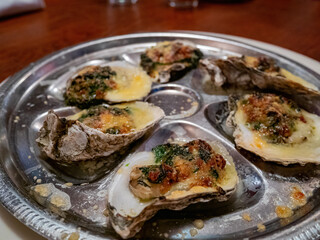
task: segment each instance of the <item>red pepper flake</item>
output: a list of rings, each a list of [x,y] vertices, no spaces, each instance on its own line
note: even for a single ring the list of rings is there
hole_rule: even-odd
[[[156,182],[160,175],[160,171],[158,170],[156,171],[150,171],[148,177],[152,182]]]
[[[302,123],[307,123],[307,122],[303,115],[300,116],[300,121],[304,122]]]

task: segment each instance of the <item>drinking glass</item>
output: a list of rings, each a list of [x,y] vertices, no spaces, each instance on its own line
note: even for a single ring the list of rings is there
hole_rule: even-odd
[[[134,4],[139,0],[109,0],[109,3],[113,5],[125,5]]]
[[[198,0],[168,0],[169,6],[177,8],[188,8],[197,7],[199,2]]]

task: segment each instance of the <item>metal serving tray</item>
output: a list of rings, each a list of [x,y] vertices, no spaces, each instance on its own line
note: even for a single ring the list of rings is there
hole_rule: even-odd
[[[192,71],[180,80],[166,84],[154,84],[152,91],[145,100],[153,103],[163,108],[168,117],[159,124],[153,132],[134,143],[122,154],[115,154],[104,161],[91,164],[89,170],[87,165],[61,167],[46,159],[41,155],[35,140],[40,127],[48,110],[54,109],[62,116],[78,111],[73,107],[67,107],[63,100],[63,90],[67,80],[79,67],[90,64],[99,64],[114,60],[122,60],[138,65],[140,53],[157,42],[166,40],[185,39],[194,42],[206,56],[223,57],[230,55],[266,55],[274,58],[279,65],[320,87],[320,76],[305,66],[277,54],[235,41],[207,35],[189,33],[163,32],[159,33],[141,33],[100,39],[62,50],[40,60],[14,75],[0,86],[1,121],[0,132],[1,165],[0,170],[0,201],[15,217],[38,233],[50,239],[66,239],[74,232],[78,232],[81,239],[119,239],[108,222],[108,218],[104,216],[106,190],[114,171],[123,159],[130,153],[147,150],[172,138],[187,139],[197,138],[220,141],[228,150],[234,159],[240,180],[236,193],[226,202],[221,203],[214,201],[192,205],[181,211],[162,210],[144,225],[138,237],[144,239],[228,239],[232,238],[307,239],[320,238],[320,214],[319,193],[320,167],[309,163],[305,166],[293,165],[287,167],[265,162],[246,151],[237,151],[232,140],[222,124],[226,95],[210,94],[204,91],[197,77],[197,71]],[[30,187],[40,183],[53,183],[56,187],[70,196],[71,208],[60,216],[51,212],[36,202],[30,192]],[[294,211],[293,216],[285,219],[279,219],[274,211],[277,205],[290,205],[290,194],[293,186],[299,186],[308,197],[307,203]],[[203,219],[204,227],[193,238],[188,231],[194,227],[192,223],[196,219]],[[257,224],[265,224],[266,231],[258,231]],[[243,213],[251,215],[252,221],[243,220]],[[74,186],[65,186],[65,182],[72,182]]]

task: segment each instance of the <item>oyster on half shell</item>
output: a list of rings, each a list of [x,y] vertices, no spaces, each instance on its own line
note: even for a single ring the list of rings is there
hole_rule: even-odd
[[[80,161],[109,155],[137,139],[141,137],[151,128],[162,119],[165,115],[161,108],[145,102],[134,102],[132,103],[127,103],[110,106],[100,105],[89,108],[66,118],[61,118],[53,111],[49,111],[41,129],[37,141],[42,151],[51,159],[64,162]]]
[[[176,40],[174,41],[168,41],[160,42],[156,45],[146,50],[141,56],[141,60],[140,64],[143,69],[153,78],[158,82],[163,83],[176,80],[182,77],[189,71],[197,67],[200,59],[203,55],[201,51],[191,42],[183,40]]]
[[[147,96],[151,89],[152,80],[150,78],[144,71],[126,62],[120,61],[115,61],[103,66],[88,66],[80,70],[75,76],[68,80],[64,96],[67,104],[70,105],[75,105],[81,108],[86,108],[92,105],[100,104],[104,102],[116,103],[125,102],[142,99],[143,97]]]
[[[215,87],[227,89],[230,88],[238,90],[247,90],[270,91],[283,94],[292,98],[298,103],[303,102],[305,109],[311,112],[320,114],[320,94],[316,86],[282,68],[278,67],[272,59],[265,57],[258,57],[244,56],[242,57],[229,57],[226,59],[213,59],[207,58],[200,61],[200,66],[209,76],[210,80]]]
[[[238,182],[238,176],[232,158],[224,147],[217,142],[208,143],[202,140],[194,140],[187,143],[169,143],[157,146],[150,152],[139,152],[128,157],[117,172],[109,186],[107,198],[107,207],[108,215],[112,225],[117,233],[123,238],[129,238],[134,236],[141,228],[146,220],[150,219],[158,210],[163,209],[180,210],[191,204],[201,202],[205,202],[215,199],[219,201],[226,201],[235,190]]]
[[[285,165],[296,163],[303,165],[307,163],[311,163],[320,164],[320,116],[312,114],[302,109],[293,101],[279,95],[266,93],[255,93],[253,94],[247,94],[241,97],[233,96],[229,96],[229,103],[230,113],[226,124],[235,128],[233,135],[237,146],[252,152],[260,156],[266,161],[273,161]]]

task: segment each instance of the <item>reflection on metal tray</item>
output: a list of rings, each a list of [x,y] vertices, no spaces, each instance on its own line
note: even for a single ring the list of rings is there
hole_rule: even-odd
[[[76,166],[58,166],[51,161],[47,161],[40,153],[35,141],[47,110],[54,109],[62,116],[76,112],[76,108],[65,106],[62,95],[67,80],[80,67],[91,64],[102,64],[111,60],[122,60],[138,65],[141,52],[160,41],[179,39],[185,39],[194,42],[206,56],[219,57],[244,54],[253,56],[266,55],[275,59],[278,65],[311,82],[320,87],[319,77],[316,73],[296,62],[273,53],[238,42],[216,37],[187,33],[142,33],[102,39],[82,44],[56,53],[41,60],[21,71],[0,86],[1,122],[1,141],[0,198],[3,205],[18,219],[37,232],[51,239],[60,239],[77,231],[82,239],[115,239],[119,238],[108,223],[108,218],[104,216],[106,190],[110,180],[119,163],[130,153],[148,150],[173,138],[186,140],[197,138],[220,141],[234,158],[240,179],[236,193],[226,202],[221,203],[214,201],[192,205],[181,211],[162,210],[153,218],[146,223],[139,234],[140,238],[151,239],[160,239],[164,237],[171,239],[193,239],[189,231],[193,227],[192,222],[198,218],[204,220],[204,228],[198,231],[196,239],[244,238],[267,237],[275,239],[296,236],[300,239],[310,239],[320,236],[320,224],[315,221],[319,215],[319,194],[320,167],[312,165],[300,166],[295,165],[286,167],[264,162],[252,154],[235,148],[229,133],[224,126],[226,96],[220,93],[213,94],[204,91],[195,69],[180,80],[166,84],[154,84],[153,88],[146,100],[162,107],[168,116],[154,131],[122,151],[107,158],[88,163],[83,163]],[[50,213],[46,208],[38,204],[30,194],[30,187],[40,183],[53,183],[56,187],[70,196],[71,208],[61,216]],[[307,204],[297,209],[292,217],[284,219],[277,218],[275,211],[276,205],[287,205],[290,200],[290,192],[293,186],[299,186],[309,198]],[[252,221],[246,221],[242,218],[243,214],[250,214]],[[264,224],[266,231],[259,231],[257,224]],[[68,182],[72,182],[73,186],[64,185]]]

